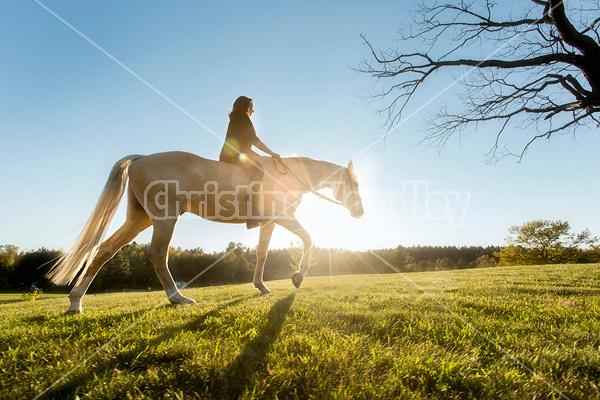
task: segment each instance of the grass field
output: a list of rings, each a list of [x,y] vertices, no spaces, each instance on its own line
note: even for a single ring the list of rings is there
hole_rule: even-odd
[[[442,399],[459,398],[491,398],[526,399],[562,398],[550,385],[570,399],[600,398],[600,264],[517,267],[408,274],[409,278],[465,320],[457,317],[399,275],[307,277],[300,289],[294,289],[290,280],[266,282],[274,294],[260,297],[250,284],[184,290],[185,295],[195,298],[199,304],[174,307],[161,304],[166,298],[163,292],[116,293],[84,297],[84,315],[64,317],[60,314],[69,306],[65,295],[44,295],[35,302],[21,302],[19,294],[0,294],[0,399],[31,399],[91,355],[89,360],[49,390],[42,398],[141,398],[164,399],[201,398],[416,398]],[[537,377],[473,330],[472,326],[534,371]]]

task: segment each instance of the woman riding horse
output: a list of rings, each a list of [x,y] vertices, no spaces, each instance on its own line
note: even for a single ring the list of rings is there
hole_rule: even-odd
[[[253,145],[262,151],[280,161],[280,155],[272,151],[257,137],[256,132],[250,118],[254,112],[253,100],[245,96],[239,96],[234,103],[232,111],[229,115],[230,120],[227,131],[226,138],[219,157],[219,161],[236,164],[240,166],[249,175],[249,184],[258,183],[262,182],[264,171],[257,159],[257,155],[252,149]],[[249,198],[252,204],[251,211],[246,224],[248,229],[256,227],[260,225],[258,201]]]

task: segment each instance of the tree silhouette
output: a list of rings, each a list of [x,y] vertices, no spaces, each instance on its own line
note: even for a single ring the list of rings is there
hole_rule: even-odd
[[[563,0],[532,0],[514,5],[513,9],[523,8],[518,18],[503,10],[507,9],[488,0],[483,3],[462,1],[457,4],[420,5],[414,15],[414,25],[400,31],[399,49],[377,50],[365,39],[373,58],[366,61],[357,69],[379,79],[391,79],[394,84],[373,95],[388,100],[387,107],[380,111],[387,113],[389,128],[394,128],[401,119],[405,108],[419,88],[441,70],[461,68],[464,74],[456,80],[465,92],[459,95],[461,106],[456,109],[446,106],[428,118],[424,142],[442,148],[449,138],[469,125],[496,122],[496,137],[488,156],[489,162],[510,154],[518,156],[520,160],[531,144],[540,138],[549,138],[556,133],[574,133],[581,127],[599,126],[600,98],[600,37],[598,31],[600,15],[597,5],[592,2],[589,9],[567,9]],[[500,137],[509,123],[527,130],[530,134],[516,153],[503,144]],[[419,42],[417,51],[407,50],[415,41]],[[479,57],[465,58],[476,53]]]

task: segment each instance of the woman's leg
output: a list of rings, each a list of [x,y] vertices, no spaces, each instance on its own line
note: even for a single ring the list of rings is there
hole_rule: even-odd
[[[249,183],[252,189],[250,192],[252,193],[249,199],[251,202],[251,209],[249,217],[247,221],[247,228],[250,229],[259,226],[262,221],[262,216],[261,197],[258,193],[262,190],[262,181],[264,176],[264,172],[261,165],[255,160],[253,160],[255,165],[251,165],[248,169],[249,177]]]

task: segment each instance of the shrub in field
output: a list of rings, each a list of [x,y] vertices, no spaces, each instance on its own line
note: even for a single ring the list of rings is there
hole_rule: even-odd
[[[23,301],[34,301],[38,299],[41,295],[43,292],[41,289],[35,288],[29,292],[23,293],[21,297]]]

